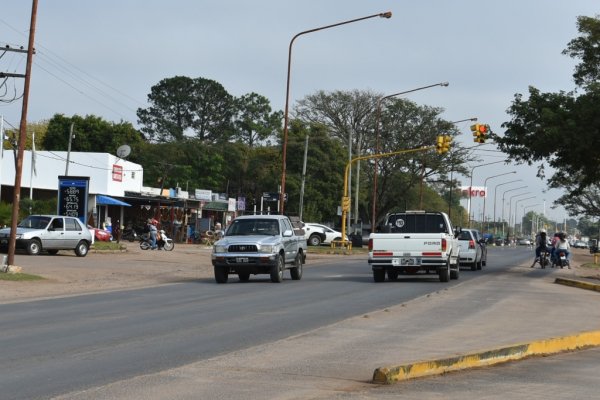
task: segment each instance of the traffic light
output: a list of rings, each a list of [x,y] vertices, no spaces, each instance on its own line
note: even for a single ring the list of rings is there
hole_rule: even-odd
[[[343,196],[342,201],[342,210],[346,212],[348,212],[350,209],[350,197],[346,196]]]
[[[439,135],[438,137],[437,135],[436,146],[436,152],[439,154],[443,154],[449,151],[452,139],[451,136],[447,135]]]
[[[470,126],[470,128],[474,137],[474,142],[479,143],[485,143],[486,139],[486,135],[490,132],[490,129],[489,125],[485,124],[475,124]]]

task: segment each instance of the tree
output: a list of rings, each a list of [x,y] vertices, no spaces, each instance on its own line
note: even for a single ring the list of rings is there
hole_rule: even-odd
[[[190,137],[195,137],[201,141],[216,142],[226,140],[232,133],[232,119],[234,107],[234,99],[218,82],[203,78],[192,79],[184,76],[178,76],[164,79],[152,87],[148,99],[151,106],[145,109],[140,108],[137,112],[138,121],[142,126],[142,131],[150,141],[159,142],[180,141]]]
[[[235,99],[237,113],[236,113],[234,125],[235,127],[234,138],[243,142],[252,147],[258,142],[262,142],[273,136],[280,131],[282,125],[281,121],[283,116],[282,111],[272,112],[269,100],[267,98],[256,93],[251,93]]]
[[[529,97],[525,100],[522,95],[517,93],[508,111],[512,119],[502,125],[506,130],[503,135],[491,134],[501,150],[508,154],[510,159],[522,163],[542,162],[537,176],[547,179],[550,186],[556,188],[566,188],[571,192],[569,196],[563,196],[558,202],[573,212],[591,213],[598,212],[596,208],[585,204],[584,199],[599,189],[597,185],[600,180],[600,171],[597,167],[600,161],[600,155],[596,150],[600,144],[600,122],[597,111],[600,105],[600,18],[578,17],[577,27],[581,35],[570,42],[562,53],[581,60],[572,76],[582,93],[573,92],[543,93],[533,87],[529,87]],[[545,163],[557,170],[550,178],[545,176]]]

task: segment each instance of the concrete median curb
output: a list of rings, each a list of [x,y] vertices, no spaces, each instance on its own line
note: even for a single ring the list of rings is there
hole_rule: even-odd
[[[600,284],[595,284],[590,282],[578,280],[562,278],[556,278],[555,283],[579,288],[584,289],[600,292]]]
[[[535,341],[528,343],[513,345],[466,355],[402,365],[377,368],[374,372],[372,382],[378,384],[390,384],[400,381],[421,377],[444,374],[444,373],[492,365],[521,359],[533,356],[542,356],[591,347],[600,346],[600,331],[590,331],[573,335]]]

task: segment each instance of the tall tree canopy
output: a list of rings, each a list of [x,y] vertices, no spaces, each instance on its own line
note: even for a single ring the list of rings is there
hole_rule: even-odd
[[[234,138],[239,140],[251,147],[270,138],[275,136],[281,128],[283,115],[281,111],[276,112],[272,112],[269,100],[267,98],[256,93],[251,93],[243,96],[235,100],[236,106],[235,127]]]
[[[187,137],[195,137],[201,141],[216,142],[227,140],[232,133],[232,119],[235,107],[234,99],[224,88],[221,84],[215,81],[203,78],[192,78],[181,76],[164,79],[151,88],[151,92],[148,96],[150,107],[137,110],[138,121],[142,126],[142,131],[149,140],[157,142],[167,142],[175,140],[183,140]]]
[[[578,196],[587,196],[592,192],[597,191],[600,180],[600,154],[596,151],[600,144],[600,64],[600,19],[581,16],[576,23],[581,36],[573,39],[562,53],[580,60],[573,75],[575,84],[579,86],[579,91],[551,93],[543,93],[533,87],[529,87],[529,95],[526,100],[522,94],[516,94],[512,104],[508,110],[511,120],[502,125],[506,130],[503,135],[491,135],[501,150],[508,154],[510,159],[529,164],[542,161],[539,176],[545,178],[545,164],[552,166],[556,171],[548,180],[551,187],[568,189],[571,194],[561,197],[558,202],[573,212],[597,212],[591,207],[587,208]]]

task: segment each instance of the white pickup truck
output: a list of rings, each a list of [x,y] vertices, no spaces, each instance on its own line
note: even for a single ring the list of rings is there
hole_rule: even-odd
[[[369,239],[369,254],[368,261],[372,268],[374,282],[384,282],[387,273],[388,280],[396,280],[399,274],[415,274],[421,271],[428,273],[433,272],[438,273],[440,282],[447,282],[451,279],[459,279],[459,253],[460,249],[457,237],[460,230],[454,231],[448,215],[442,212],[406,211],[387,215],[385,223],[377,233],[371,233]]]

